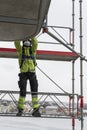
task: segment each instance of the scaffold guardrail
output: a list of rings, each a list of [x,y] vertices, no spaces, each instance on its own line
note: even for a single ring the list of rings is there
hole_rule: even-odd
[[[40,105],[40,110],[42,117],[64,118],[72,118],[73,115],[75,118],[79,118],[80,120],[80,95],[76,94],[72,95],[71,93],[61,93],[45,92],[38,92],[38,99],[39,97],[38,101]],[[14,91],[0,90],[0,116],[15,116],[17,112],[17,102],[19,94],[19,91]],[[32,106],[31,100],[29,96],[31,96],[31,92],[27,92],[26,98],[25,107],[24,111],[23,116],[31,116],[32,110],[33,109]],[[73,101],[72,103],[73,97],[76,102],[74,106],[74,112],[72,111],[72,107],[73,105],[72,106]],[[66,99],[67,101],[65,102],[64,100]]]

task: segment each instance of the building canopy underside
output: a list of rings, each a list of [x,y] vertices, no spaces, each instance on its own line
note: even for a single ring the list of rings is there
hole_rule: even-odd
[[[49,7],[50,3],[51,0],[0,0],[0,41],[7,41],[22,40],[35,36],[40,32],[43,22],[48,12]]]

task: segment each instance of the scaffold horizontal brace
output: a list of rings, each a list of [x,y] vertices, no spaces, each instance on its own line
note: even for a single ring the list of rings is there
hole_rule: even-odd
[[[78,57],[78,55],[73,52],[68,52],[56,51],[42,50],[37,50],[37,59],[42,60],[48,60],[63,61],[69,61],[76,60]],[[17,58],[17,54],[16,49],[12,48],[0,48],[0,57],[3,58]]]

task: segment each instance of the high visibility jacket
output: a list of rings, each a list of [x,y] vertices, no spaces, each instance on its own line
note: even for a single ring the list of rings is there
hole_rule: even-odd
[[[34,39],[33,37],[31,41],[32,45],[31,48],[32,54],[30,54],[30,50],[29,52],[30,47],[25,47],[24,45],[24,53],[27,57],[31,57],[29,56],[33,55],[33,58],[27,58],[24,60],[20,69],[20,72],[34,72],[35,71],[36,57],[36,51],[38,46],[38,42],[36,37],[34,37]],[[20,41],[15,41],[14,44],[16,48],[19,60],[19,66],[20,66],[23,59],[22,58],[22,53],[23,51]]]

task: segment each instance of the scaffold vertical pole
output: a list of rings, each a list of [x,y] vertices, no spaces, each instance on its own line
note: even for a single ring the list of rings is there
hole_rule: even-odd
[[[83,61],[81,57],[80,60],[80,88],[81,100],[80,104],[81,112],[81,130],[83,130]],[[82,0],[79,0],[79,16],[80,14],[79,18],[80,26],[79,24],[80,28],[80,37],[79,35],[80,41],[80,55],[84,54],[83,53],[83,52],[82,48],[83,50],[82,42],[82,37],[83,39],[82,32]]]
[[[75,86],[75,81],[74,83],[75,79],[75,71],[74,73],[75,69],[75,62],[73,59],[72,64],[72,92],[73,96],[72,103],[72,130],[75,130],[75,125],[74,121],[75,123],[74,115],[75,117],[74,112],[74,106],[75,108],[74,104],[74,100]],[[72,0],[72,30],[73,28],[72,35],[72,47],[74,51],[74,45],[75,37],[74,39],[75,31],[75,25],[74,27],[75,23],[75,0]]]

